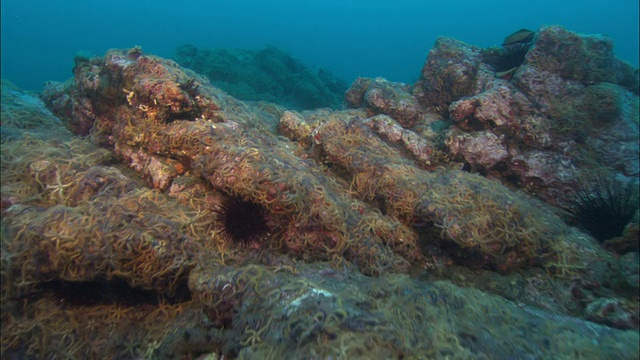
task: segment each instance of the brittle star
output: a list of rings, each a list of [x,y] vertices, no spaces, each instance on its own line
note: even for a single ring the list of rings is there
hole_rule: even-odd
[[[262,342],[263,340],[260,335],[265,331],[267,330],[269,325],[270,325],[272,318],[270,317],[265,326],[258,330],[251,329],[249,324],[245,329],[245,333],[249,334],[250,335],[245,341],[241,342],[241,345],[244,346],[251,344],[252,345]]]
[[[63,190],[73,185],[75,181],[71,181],[71,182],[67,184],[63,184],[60,175],[59,168],[57,168],[58,170],[56,173],[56,185],[46,185],[46,189],[49,190],[53,190],[51,194],[58,193],[59,196],[61,201],[65,201]]]

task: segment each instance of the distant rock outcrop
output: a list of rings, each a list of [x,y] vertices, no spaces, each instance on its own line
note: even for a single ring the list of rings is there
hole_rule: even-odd
[[[175,60],[180,64],[208,77],[214,86],[218,87],[227,93],[241,100],[259,101],[259,100],[277,103],[291,109],[304,110],[326,107],[338,110],[342,105],[344,94],[348,87],[346,83],[325,69],[314,70],[274,46],[268,46],[260,50],[237,49],[233,50],[220,48],[210,49],[200,49],[192,45],[188,44],[179,47],[176,52]]]

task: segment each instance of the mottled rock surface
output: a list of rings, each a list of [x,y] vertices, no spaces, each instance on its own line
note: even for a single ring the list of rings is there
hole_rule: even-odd
[[[233,49],[208,49],[198,48],[192,45],[183,45],[176,50],[175,60],[181,65],[207,77],[213,85],[239,100],[252,101],[264,101],[276,103],[291,109],[301,110],[326,107],[336,109],[341,108],[343,103],[343,95],[349,85],[325,68],[313,69],[272,45],[259,50]]]
[[[73,81],[49,84],[42,97],[53,114],[36,98],[2,82],[2,356],[9,358],[195,358],[201,356],[240,358],[360,357],[471,358],[633,358],[638,352],[637,214],[620,237],[600,243],[560,217],[563,189],[581,181],[586,173],[598,171],[621,178],[638,178],[637,72],[613,57],[608,38],[579,35],[551,25],[537,30],[522,59],[507,76],[494,68],[505,49],[483,49],[442,37],[431,50],[418,82],[414,86],[360,77],[345,94],[349,109],[296,112],[274,104],[239,101],[175,62],[143,53],[140,48],[108,51],[103,58],[76,58]],[[268,229],[246,242],[229,235],[229,226],[249,228],[256,219]],[[253,211],[241,211],[238,221],[220,221],[228,201],[252,204]],[[557,53],[558,43],[566,44],[578,63]]]

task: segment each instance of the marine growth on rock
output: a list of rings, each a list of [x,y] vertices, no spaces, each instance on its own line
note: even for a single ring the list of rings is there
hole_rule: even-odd
[[[482,49],[444,36],[435,42],[415,84],[396,83],[380,78],[358,78],[341,96],[343,85],[327,73],[315,72],[273,47],[254,52],[179,48],[177,62],[142,52],[142,48],[108,50],[102,57],[77,57],[71,81],[48,84],[40,99],[2,81],[2,238],[2,358],[495,358],[625,358],[638,353],[638,214],[631,187],[596,181],[593,186],[577,187],[594,172],[632,184],[638,179],[638,70],[614,57],[610,38],[577,34],[558,26],[544,26],[535,31],[520,30],[505,39],[504,49]],[[228,67],[231,58],[254,64],[263,72],[248,89],[238,82],[249,68]],[[240,100],[224,91],[222,82],[253,95],[278,93],[286,98]],[[514,66],[507,77],[499,66]]]

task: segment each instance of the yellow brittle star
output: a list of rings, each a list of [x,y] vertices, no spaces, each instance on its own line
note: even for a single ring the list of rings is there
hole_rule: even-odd
[[[52,195],[57,193],[58,198],[59,197],[60,201],[64,202],[65,201],[64,194],[64,189],[74,185],[75,181],[71,181],[71,182],[67,184],[63,184],[62,181],[60,174],[60,169],[56,167],[57,168],[56,175],[56,184],[54,185],[46,185],[46,189],[48,190],[52,190]]]
[[[261,338],[261,334],[265,332],[270,324],[272,319],[270,316],[269,319],[264,327],[263,327],[258,330],[252,329],[249,324],[245,329],[245,334],[246,332],[249,336],[246,340],[240,343],[243,346],[250,345],[248,344],[252,345],[263,342],[263,339]]]

